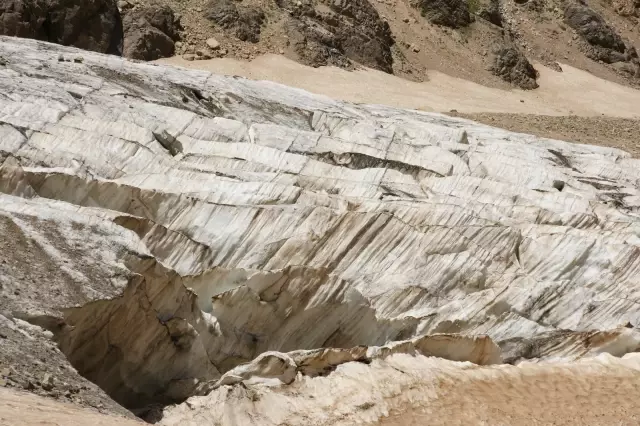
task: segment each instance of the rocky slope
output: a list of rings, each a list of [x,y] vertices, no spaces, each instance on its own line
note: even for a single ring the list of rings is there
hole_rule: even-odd
[[[411,385],[391,371],[402,361],[421,371],[412,379],[423,384],[433,356],[450,360],[453,370],[500,363],[571,361],[604,354],[621,357],[640,348],[638,292],[640,161],[617,149],[574,144],[501,130],[459,118],[381,106],[349,104],[265,81],[259,82],[178,68],[146,64],[31,40],[0,38],[0,221],[4,238],[0,241],[0,360],[3,384],[126,415],[121,405],[150,421],[162,417],[161,407],[199,394],[201,399],[165,411],[168,425],[196,415],[213,422],[234,423],[208,406],[221,398],[253,398],[252,388],[309,402],[321,382],[331,386],[346,370],[383,378],[395,391],[370,398],[378,380],[366,385],[362,400],[346,402],[378,407],[365,417],[371,422],[412,400],[397,399]],[[308,416],[319,425],[337,418],[321,416],[319,404]],[[633,355],[620,362],[623,369],[635,369]],[[353,409],[336,411],[347,424]],[[292,423],[310,425],[293,412]]]
[[[572,0],[431,0],[419,1],[407,0],[283,1],[245,0],[236,7],[234,2],[158,0],[180,12],[185,29],[183,41],[177,51],[190,59],[196,59],[221,56],[251,59],[263,53],[279,53],[303,63],[315,66],[330,64],[347,68],[363,65],[418,81],[426,79],[426,70],[435,70],[490,86],[508,87],[504,82],[526,89],[535,89],[536,72],[534,68],[545,66],[561,72],[560,62],[584,69],[600,77],[627,84],[637,85],[638,58],[634,47],[639,41],[636,6],[631,2],[580,2]],[[127,7],[143,7],[147,0],[126,0]],[[247,13],[262,17],[249,25],[243,16]],[[216,40],[215,49],[210,49],[206,41],[212,37]]]
[[[637,23],[638,9],[633,1],[617,0],[604,2],[568,0],[247,0],[240,2],[229,0],[83,0],[72,2],[65,0],[9,0],[0,6],[0,34],[32,38],[149,61],[178,54],[191,61],[225,56],[249,60],[266,53],[280,54],[313,67],[331,65],[349,69],[364,66],[417,81],[426,80],[428,70],[435,70],[490,86],[536,89],[540,66],[563,72],[559,62],[583,69],[602,78],[634,86],[638,84],[640,62],[635,47],[640,40]]]

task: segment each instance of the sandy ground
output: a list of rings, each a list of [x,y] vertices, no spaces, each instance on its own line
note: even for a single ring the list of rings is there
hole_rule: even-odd
[[[94,410],[80,408],[75,405],[60,402],[25,392],[15,391],[0,387],[0,426],[33,426],[37,425],[62,426],[144,426],[143,422],[100,413]]]
[[[587,72],[562,64],[563,72],[557,72],[538,64],[540,88],[532,91],[506,90],[488,87],[433,71],[428,73],[429,82],[417,83],[378,71],[363,69],[351,72],[333,67],[310,68],[277,55],[265,55],[248,62],[224,58],[201,61],[187,61],[179,57],[162,59],[157,62],[189,68],[203,69],[222,74],[236,75],[259,80],[269,80],[347,101],[362,103],[376,103],[427,111],[446,112],[453,110],[466,113],[508,113],[559,116],[603,116],[630,118],[640,118],[640,91],[595,77]]]
[[[619,365],[604,366],[589,362],[559,365],[534,365],[523,368],[481,369],[442,380],[440,396],[421,409],[411,408],[393,414],[379,422],[380,426],[442,425],[531,426],[553,425],[558,426],[628,426],[640,424],[640,405],[636,402],[640,396],[640,373],[636,370],[627,369]]]

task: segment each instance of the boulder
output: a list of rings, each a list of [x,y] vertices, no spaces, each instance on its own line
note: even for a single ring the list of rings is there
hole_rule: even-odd
[[[411,4],[420,10],[423,17],[427,18],[431,23],[454,28],[459,28],[467,26],[472,22],[472,17],[469,11],[468,1],[464,0],[416,0]]]
[[[209,48],[213,50],[219,49],[220,45],[220,43],[214,38],[210,38],[208,39],[207,39],[206,43]]]
[[[537,72],[522,52],[515,46],[511,44],[500,44],[493,47],[493,61],[490,69],[494,75],[501,77],[504,80],[526,90],[534,89],[538,87],[537,80]]]
[[[247,6],[241,7],[236,6],[235,2],[231,0],[213,0],[208,5],[205,17],[213,22],[225,30],[231,30],[238,39],[255,43],[259,41],[260,37],[261,27],[265,19],[265,15],[262,9]]]
[[[0,34],[5,35],[37,39],[104,53],[121,54],[123,36],[121,18],[115,0],[3,0],[0,4]]]
[[[129,58],[149,61],[171,56],[175,53],[175,42],[180,39],[181,24],[170,7],[152,3],[138,9],[131,10],[126,12],[123,19],[124,37],[124,56]]]

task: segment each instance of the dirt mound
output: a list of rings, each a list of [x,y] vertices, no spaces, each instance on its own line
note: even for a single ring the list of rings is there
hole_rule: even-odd
[[[181,27],[179,20],[170,7],[152,3],[142,8],[125,11],[123,20],[124,36],[124,56],[129,58],[149,61],[174,55],[175,49],[175,42],[179,40]]]
[[[0,34],[14,36],[32,38],[104,53],[120,54],[122,50],[122,24],[115,0],[3,0],[0,4]]]

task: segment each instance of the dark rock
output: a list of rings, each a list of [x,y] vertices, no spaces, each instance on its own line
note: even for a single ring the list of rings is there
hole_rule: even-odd
[[[422,15],[434,24],[441,25],[453,28],[459,28],[467,26],[473,21],[469,9],[467,0],[413,0],[412,5],[420,10]]]
[[[536,80],[538,75],[536,71],[521,51],[511,44],[502,44],[494,47],[493,52],[494,56],[492,65],[490,69],[494,75],[501,77],[502,79],[523,89],[530,90],[538,87]]]
[[[219,1],[213,0],[207,6],[207,12],[205,13],[205,17],[225,29],[233,28],[237,23],[240,18],[240,15],[234,2],[229,0],[223,0]]]
[[[255,43],[259,41],[261,29],[261,27],[265,19],[265,14],[261,9],[248,7],[239,7],[231,0],[213,0],[207,6],[206,18],[212,21],[224,29],[234,31],[237,38],[243,41],[247,41]]]
[[[121,54],[123,37],[121,19],[115,0],[1,0],[0,5],[0,34],[5,35],[37,39],[64,45],[68,45],[103,53]]]
[[[625,61],[625,55],[626,47],[624,42],[618,33],[610,26],[605,21],[600,15],[587,6],[583,4],[574,3],[567,6],[564,11],[564,21],[580,35],[590,46],[585,53],[589,57],[594,60],[610,63]]]
[[[502,17],[500,10],[499,0],[491,0],[489,4],[478,12],[478,16],[487,21],[497,26],[501,27],[503,26]]]
[[[252,9],[248,8],[240,11],[240,19],[236,31],[236,35],[240,40],[255,43],[259,41],[260,37],[261,27],[265,19],[265,15],[263,11],[259,9]]]
[[[373,6],[366,0],[332,0],[327,10],[308,3],[298,6],[290,0],[280,0],[276,3],[283,9],[293,11],[290,21],[286,25],[288,36],[294,49],[304,63],[313,66],[333,65],[345,68],[352,67],[350,59],[363,65],[391,73],[393,60],[391,50],[394,41],[388,23],[383,21]]]
[[[124,37],[124,56],[129,58],[149,61],[165,57],[172,56],[175,52],[175,43],[180,37],[179,32],[181,28],[179,21],[170,7],[152,3],[142,8],[131,10],[126,12],[123,19]]]

